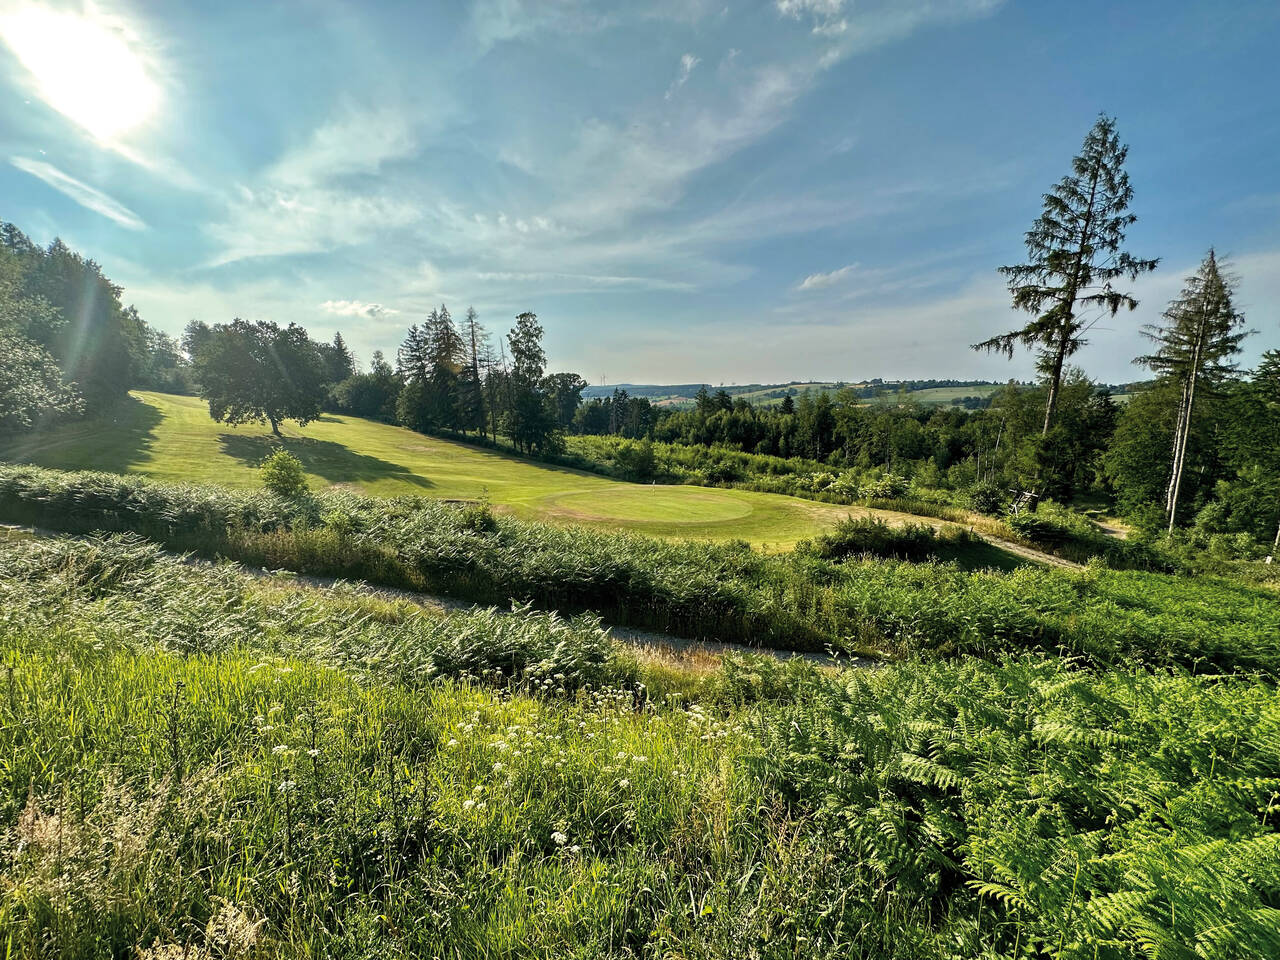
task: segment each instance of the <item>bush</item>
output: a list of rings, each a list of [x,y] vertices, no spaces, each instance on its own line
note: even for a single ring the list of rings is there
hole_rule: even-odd
[[[863,484],[860,490],[860,494],[864,499],[873,500],[884,500],[901,498],[906,494],[910,486],[909,482],[905,477],[890,473]]]
[[[968,496],[970,505],[975,511],[993,516],[1001,514],[1007,509],[1008,503],[1007,493],[994,483],[985,483],[976,486],[969,491]]]
[[[869,556],[905,560],[919,561],[938,557],[944,548],[974,542],[977,538],[966,530],[955,528],[942,532],[923,524],[890,525],[881,519],[864,517],[857,518],[847,517],[829,532],[797,546],[799,552],[831,560],[843,560],[853,557]]]
[[[492,533],[498,529],[497,519],[488,503],[481,502],[469,504],[463,507],[459,515],[460,528],[478,533]]]
[[[307,492],[307,482],[301,461],[284,449],[278,449],[264,460],[260,469],[262,481],[265,489],[287,499],[297,499]]]

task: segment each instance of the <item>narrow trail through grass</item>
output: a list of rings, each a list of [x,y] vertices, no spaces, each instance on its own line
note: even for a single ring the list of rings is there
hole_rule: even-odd
[[[160,548],[164,555],[179,559],[190,566],[208,568],[225,568],[253,578],[266,580],[282,589],[325,594],[353,591],[360,595],[405,602],[432,612],[471,610],[486,606],[453,598],[339,578],[304,574],[282,569],[273,570],[249,566],[233,561],[213,561]],[[800,658],[816,664],[857,668],[877,666],[878,661],[865,657],[766,648],[737,643],[698,640],[604,622],[607,631],[619,641],[650,651],[653,655],[676,660],[707,658],[718,659],[726,653],[740,653],[770,656],[780,660]],[[0,523],[0,539],[28,537],[43,540],[66,540],[93,542],[98,538],[87,535],[68,534],[24,525]]]

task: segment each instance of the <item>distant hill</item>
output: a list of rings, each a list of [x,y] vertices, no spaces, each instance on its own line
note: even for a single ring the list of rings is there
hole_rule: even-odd
[[[697,383],[664,385],[627,383],[589,386],[582,391],[584,399],[603,398],[612,395],[615,390],[625,390],[629,396],[647,398],[661,406],[686,406],[692,404],[696,393],[704,386],[711,392],[723,390],[733,397],[743,399],[755,405],[770,406],[778,404],[787,396],[797,398],[805,394],[833,393],[848,388],[868,402],[893,402],[904,395],[914,402],[926,404],[982,405],[1005,383],[991,381],[942,379],[891,381],[876,379],[855,382],[835,381],[796,381],[772,384],[755,384],[719,385]]]

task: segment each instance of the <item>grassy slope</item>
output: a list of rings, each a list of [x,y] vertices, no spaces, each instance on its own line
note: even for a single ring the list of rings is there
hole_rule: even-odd
[[[724,539],[740,538],[782,549],[829,526],[835,519],[857,511],[793,498],[747,491],[628,484],[587,473],[524,461],[488,450],[423,436],[401,428],[353,417],[327,416],[303,429],[284,427],[285,446],[302,460],[315,488],[344,485],[375,495],[417,494],[444,499],[485,499],[522,517],[559,520],[661,536]],[[173,482],[204,482],[245,489],[259,485],[256,466],[272,448],[270,433],[260,426],[229,427],[212,421],[203,402],[195,398],[138,391],[107,423],[72,424],[0,450],[0,459],[64,469],[92,469],[141,474]]]

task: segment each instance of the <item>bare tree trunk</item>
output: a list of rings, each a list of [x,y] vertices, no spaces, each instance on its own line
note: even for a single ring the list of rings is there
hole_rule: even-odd
[[[1044,422],[1042,430],[1042,436],[1047,435],[1057,406],[1060,390],[1060,385],[1068,341],[1069,326],[1072,318],[1068,316],[1064,323],[1056,356],[1050,382]]]
[[[1171,470],[1169,480],[1166,486],[1166,498],[1165,503],[1166,517],[1170,516],[1173,510],[1174,494],[1181,468],[1182,439],[1187,421],[1187,384],[1184,380],[1180,394],[1176,424],[1172,439],[1171,454]]]
[[[274,418],[269,417],[269,420],[272,432],[276,437],[282,437],[279,428],[278,421]]]
[[[1176,519],[1176,512],[1180,491],[1181,480],[1185,465],[1185,455],[1193,418],[1195,391],[1206,333],[1207,317],[1203,317],[1199,328],[1184,392],[1184,403],[1185,413],[1181,420],[1181,437],[1176,456],[1174,473],[1171,479],[1171,489],[1168,506],[1169,512],[1169,533],[1173,531]]]

